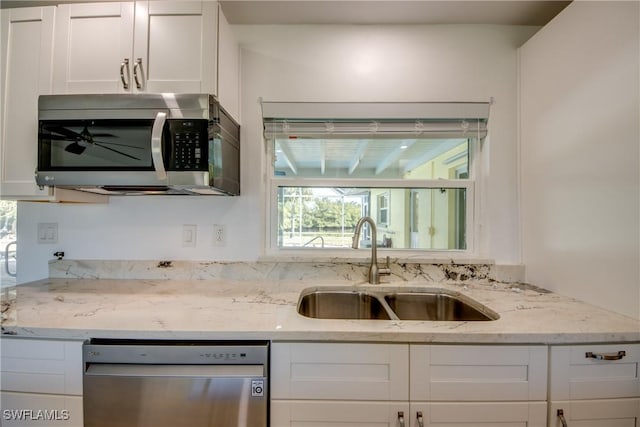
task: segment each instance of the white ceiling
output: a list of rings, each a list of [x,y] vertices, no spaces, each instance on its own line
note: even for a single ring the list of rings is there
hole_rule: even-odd
[[[221,0],[220,3],[226,17],[230,24],[487,24],[543,26],[568,5],[571,1],[556,1],[502,0],[494,1],[472,0],[467,1],[445,0],[311,0]]]

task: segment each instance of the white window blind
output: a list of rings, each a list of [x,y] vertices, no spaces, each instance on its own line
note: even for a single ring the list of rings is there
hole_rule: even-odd
[[[370,139],[385,138],[457,138],[472,137],[481,138],[486,137],[490,103],[308,103],[262,102],[264,126],[264,135],[266,139],[283,138],[366,138]]]

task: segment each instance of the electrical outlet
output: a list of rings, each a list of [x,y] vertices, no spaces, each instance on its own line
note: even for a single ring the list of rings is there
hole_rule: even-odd
[[[58,223],[37,223],[37,242],[40,244],[53,244],[58,243]]]
[[[182,247],[196,247],[197,231],[197,225],[182,225]]]
[[[225,225],[214,224],[213,229],[214,227],[214,246],[226,246],[226,230]]]

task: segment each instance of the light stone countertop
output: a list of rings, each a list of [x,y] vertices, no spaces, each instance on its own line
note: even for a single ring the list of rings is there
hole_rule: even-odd
[[[311,286],[336,285],[364,288],[372,285],[343,280],[299,280],[288,278],[280,280],[233,280],[221,278],[208,280],[178,279],[140,279],[52,278],[4,290],[2,333],[8,335],[54,338],[81,339],[96,337],[174,339],[265,339],[274,340],[467,343],[525,343],[556,344],[640,341],[640,321],[528,285],[490,281],[400,281],[380,286],[404,289],[441,288],[461,293],[480,302],[501,316],[496,321],[454,322],[381,320],[329,320],[305,318],[297,313],[296,306],[300,291]]]

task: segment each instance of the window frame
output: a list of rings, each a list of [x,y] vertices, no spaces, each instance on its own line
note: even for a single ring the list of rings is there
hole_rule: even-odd
[[[265,145],[263,166],[265,195],[264,257],[276,259],[324,260],[343,259],[361,259],[370,256],[369,250],[356,251],[349,248],[278,247],[278,187],[314,187],[431,189],[462,188],[466,189],[466,249],[438,249],[380,248],[398,259],[408,258],[415,261],[445,260],[449,262],[459,260],[479,259],[482,245],[479,237],[486,233],[482,225],[484,203],[481,192],[486,186],[486,177],[482,169],[488,153],[483,153],[484,142],[488,136],[488,125],[489,112],[493,99],[487,102],[274,102],[260,99],[264,123],[262,140]],[[327,178],[302,178],[295,176],[275,176],[275,132],[288,132],[289,124],[299,121],[322,121],[326,127],[311,125],[311,133],[334,132],[334,120],[369,120],[375,127],[374,132],[395,132],[395,127],[379,129],[377,119],[406,121],[416,117],[414,124],[401,128],[400,132],[422,131],[425,123],[437,123],[426,132],[433,137],[453,133],[457,130],[446,124],[458,119],[468,142],[468,176],[464,179],[411,179]],[[348,128],[347,132],[355,136],[362,133],[361,125],[353,129]],[[279,131],[271,125],[275,121],[282,121],[283,129]],[[291,130],[299,135],[304,135],[307,128]]]
[[[467,232],[466,249],[426,249],[396,248],[378,248],[382,251],[387,251],[398,257],[410,257],[414,259],[449,259],[478,257],[478,239],[480,224],[476,215],[480,206],[479,181],[482,176],[480,157],[484,138],[468,136],[468,162],[469,178],[463,179],[370,179],[359,178],[347,179],[323,178],[301,178],[294,176],[275,176],[275,144],[262,136],[266,148],[264,152],[266,169],[265,190],[266,217],[265,222],[265,244],[264,253],[266,257],[321,258],[366,258],[371,250],[356,251],[350,248],[338,248],[288,247],[282,248],[278,247],[278,188],[283,186],[290,187],[390,188],[421,189],[462,188],[466,189],[466,228]]]

